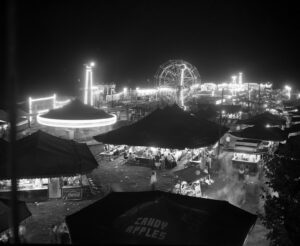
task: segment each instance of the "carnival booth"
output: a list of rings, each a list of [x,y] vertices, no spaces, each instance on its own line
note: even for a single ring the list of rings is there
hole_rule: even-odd
[[[258,168],[262,162],[264,154],[272,154],[277,148],[280,142],[285,141],[287,137],[287,133],[279,128],[275,127],[269,127],[258,125],[253,127],[249,127],[239,132],[232,132],[231,134],[235,136],[241,138],[235,141],[234,154],[232,161],[233,167],[240,169],[240,168],[244,168],[249,169],[249,173],[252,174],[257,172]]]
[[[38,131],[17,141],[16,145],[17,149],[16,171],[15,175],[18,180],[18,194],[20,199],[25,200],[45,200],[49,198],[80,199],[89,194],[90,189],[88,180],[86,174],[90,172],[97,167],[97,163],[86,144],[81,144],[73,141],[58,138],[41,131]],[[11,185],[8,173],[6,152],[8,148],[9,143],[2,141],[0,143],[2,149],[0,153],[1,162],[0,167],[0,197],[6,197],[10,195]]]
[[[200,119],[183,110],[176,105],[168,106],[162,109],[158,108],[153,112],[137,122],[127,126],[121,127],[113,131],[93,137],[98,141],[107,144],[118,146],[127,145],[124,155],[128,165],[144,166],[159,169],[164,168],[170,169],[180,164],[185,164],[191,161],[202,161],[198,159],[192,160],[200,154],[200,149],[204,149],[215,145],[218,140],[228,129],[217,124],[204,119]],[[209,149],[211,154],[214,149]]]
[[[185,168],[174,172],[174,174],[176,178],[174,187],[172,191],[177,194],[192,196],[197,197],[203,197],[204,193],[208,186],[214,183],[215,182],[211,179],[207,169],[203,169],[199,167],[191,166],[192,167]]]

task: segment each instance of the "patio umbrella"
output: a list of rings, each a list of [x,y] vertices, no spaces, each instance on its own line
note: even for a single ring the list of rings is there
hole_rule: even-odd
[[[10,200],[2,198],[0,198],[0,233],[6,230],[10,227],[9,222],[9,218],[11,211],[11,209]],[[18,201],[17,203],[18,215],[19,223],[24,220],[30,216],[31,216],[31,213],[27,207],[25,202],[23,201]]]
[[[237,132],[231,132],[231,134],[237,137],[243,138],[254,139],[269,141],[282,141],[286,140],[287,136],[287,132],[280,129],[281,128],[275,127],[266,127],[262,125],[256,125],[256,126],[245,128],[244,130]]]
[[[213,200],[186,196],[159,191],[147,191],[145,192],[112,192],[105,197],[75,213],[66,217],[66,222],[68,226],[73,243],[120,243],[143,244],[188,244],[186,243],[201,245],[225,245],[238,246],[243,244],[248,233],[251,228],[255,223],[257,216],[232,205],[226,201]],[[92,221],[97,221],[97,223],[92,223]]]

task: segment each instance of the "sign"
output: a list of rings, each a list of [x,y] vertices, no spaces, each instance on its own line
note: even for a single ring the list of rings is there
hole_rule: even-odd
[[[64,200],[81,200],[82,198],[82,188],[80,187],[69,187],[67,188],[63,188],[62,191],[62,196]]]
[[[169,222],[154,218],[148,218],[140,217],[136,219],[136,220],[133,224],[128,226],[125,230],[125,232],[132,235],[143,236],[149,238],[161,240],[164,240],[167,234],[167,231],[168,223]]]

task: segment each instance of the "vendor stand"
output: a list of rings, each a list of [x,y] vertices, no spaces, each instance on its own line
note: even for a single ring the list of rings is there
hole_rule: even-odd
[[[19,199],[29,201],[46,200],[50,198],[80,199],[87,195],[89,190],[89,183],[85,174],[97,167],[97,163],[86,144],[77,143],[71,140],[61,139],[41,131],[38,131],[16,142],[18,152],[16,163],[16,177],[18,180],[18,193]],[[6,197],[10,196],[11,187],[11,183],[9,179],[7,168],[6,152],[9,143],[1,141],[0,161],[0,197]],[[80,193],[83,195],[78,195]]]
[[[245,139],[239,139],[235,141],[234,154],[232,160],[232,165],[235,169],[242,170],[248,170],[249,175],[255,175],[258,171],[259,165],[261,161],[261,156],[262,152],[260,150],[260,146],[262,142],[261,140]]]
[[[191,196],[198,197],[203,197],[206,189],[210,185],[214,182],[210,177],[210,176],[207,171],[200,169],[202,168],[190,166],[192,167],[185,168],[174,172],[174,174],[176,178],[174,187],[172,191],[173,193]]]

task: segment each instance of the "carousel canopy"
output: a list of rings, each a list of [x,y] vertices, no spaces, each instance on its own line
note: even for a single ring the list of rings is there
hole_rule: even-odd
[[[98,119],[102,119],[111,118],[112,116],[104,111],[92,107],[88,105],[83,104],[80,100],[76,99],[61,108],[50,110],[47,114],[43,114],[43,118],[53,119],[68,120],[85,120]]]
[[[300,147],[300,136],[296,136],[288,138],[286,144],[280,144],[275,154],[282,155],[292,158],[296,159],[300,159],[300,151],[299,153]]]
[[[287,135],[286,131],[284,131],[277,127],[267,127],[263,125],[256,125],[256,126],[245,128],[244,130],[237,132],[231,132],[231,134],[237,137],[244,138],[255,139],[269,141],[282,141],[286,140],[287,136]]]
[[[177,149],[192,148],[197,148],[211,145],[217,142],[220,137],[229,129],[225,127],[221,127],[217,124],[206,120],[197,118],[189,113],[184,111],[176,105],[168,106],[162,109],[157,109],[150,114],[139,121],[128,126],[122,127],[113,131],[93,137],[98,141],[108,144],[138,146],[146,146]]]
[[[16,156],[17,158],[16,163],[17,167],[16,176],[18,178],[30,178],[49,177],[70,176],[89,172],[96,168],[98,164],[86,144],[78,143],[72,140],[67,140],[56,137],[42,131],[38,131],[28,136],[24,137],[16,142]],[[2,150],[0,153],[0,179],[9,179],[7,167],[7,156],[6,158],[9,143],[0,140],[0,146]]]
[[[252,125],[261,125],[266,126],[267,124],[272,125],[284,125],[286,121],[285,119],[280,116],[276,115],[274,115],[268,112],[264,112],[264,113],[256,115],[248,119],[239,120],[237,123],[239,124]]]
[[[249,231],[255,223],[257,216],[232,205],[226,201],[208,199],[186,196],[160,191],[147,191],[145,192],[112,192],[105,197],[75,213],[66,217],[66,222],[70,231],[71,238],[73,243],[121,244],[164,244],[173,244],[182,245],[187,243],[201,245],[221,245],[242,246]],[[97,223],[91,223],[91,221],[97,221]]]

